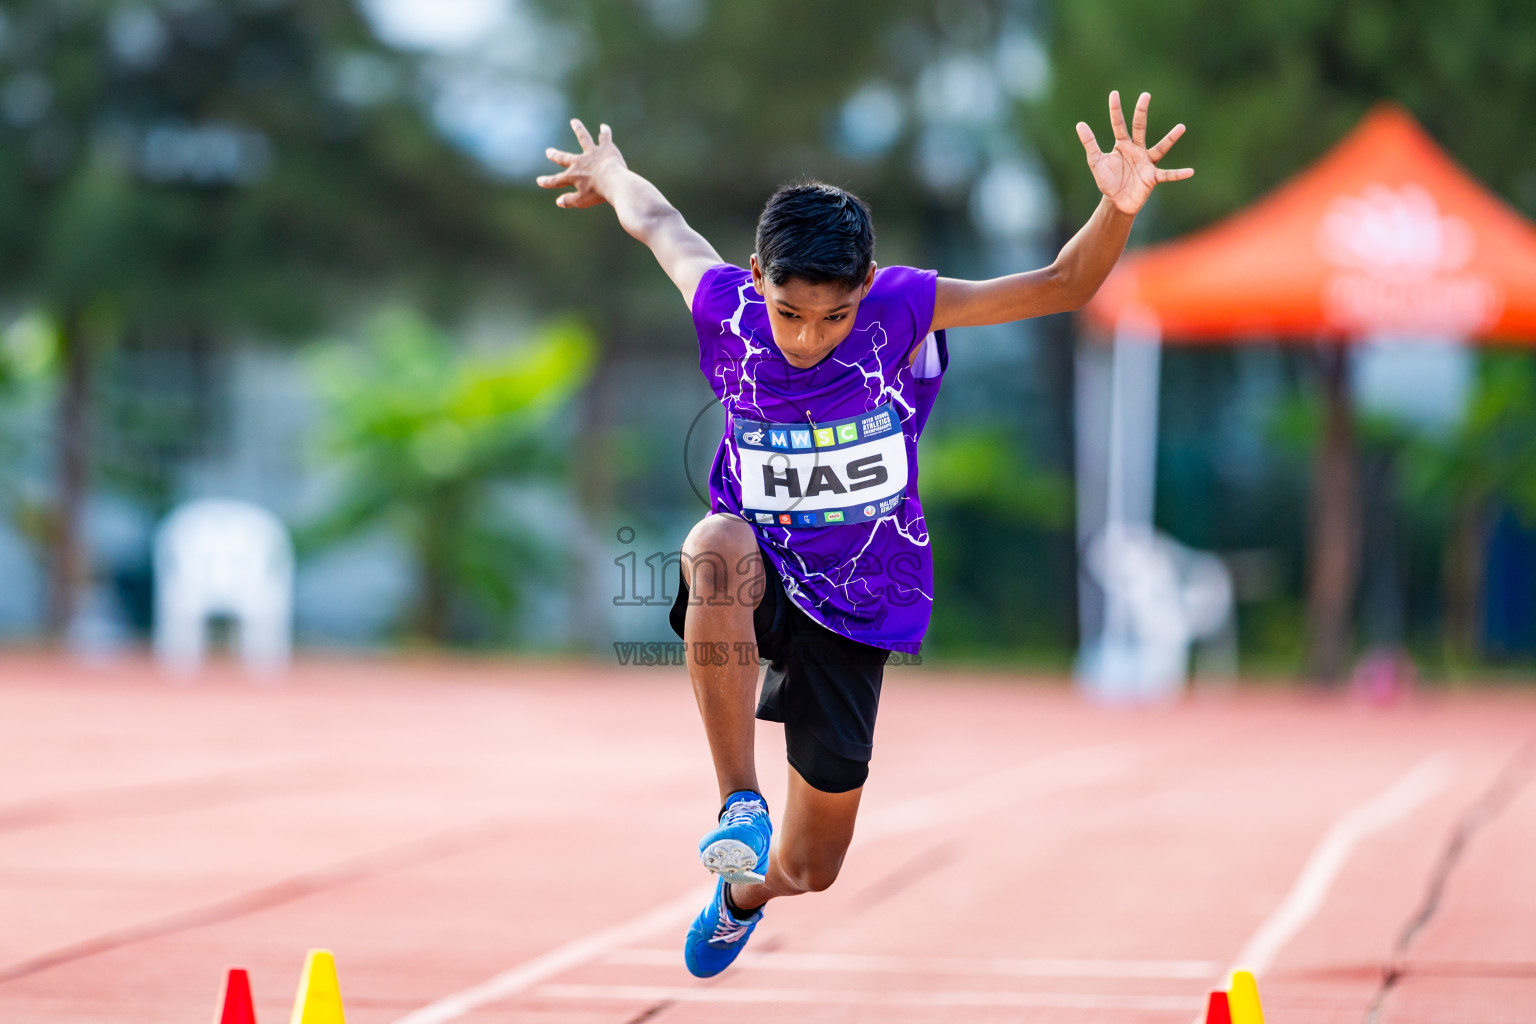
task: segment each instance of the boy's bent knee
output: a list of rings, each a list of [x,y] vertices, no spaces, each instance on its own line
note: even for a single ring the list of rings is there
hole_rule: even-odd
[[[683,549],[685,555],[697,557],[703,554],[717,554],[730,559],[757,548],[757,542],[751,527],[743,520],[735,516],[719,513],[714,513],[702,519],[690,530]]]
[[[695,525],[682,546],[682,560],[684,577],[690,589],[704,599],[715,594],[734,594],[743,578],[755,577],[763,571],[757,540],[750,526],[738,517],[722,514],[711,514]]]
[[[803,892],[821,892],[830,888],[836,880],[840,872],[842,860],[840,856],[834,860],[811,858],[803,860],[792,860],[781,863],[781,870],[788,880],[798,889]]]

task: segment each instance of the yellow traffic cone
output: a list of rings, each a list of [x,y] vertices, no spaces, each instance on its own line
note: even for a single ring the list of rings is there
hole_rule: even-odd
[[[1252,973],[1245,971],[1240,971],[1233,974],[1228,997],[1232,1024],[1265,1024],[1255,979]]]
[[[299,984],[290,1024],[345,1024],[343,1007],[339,991],[333,954],[326,949],[309,950]]]

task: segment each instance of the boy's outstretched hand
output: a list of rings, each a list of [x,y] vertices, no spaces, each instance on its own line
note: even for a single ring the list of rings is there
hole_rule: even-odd
[[[1115,143],[1109,152],[1101,151],[1090,126],[1080,122],[1076,127],[1097,185],[1104,197],[1086,224],[1066,244],[1049,267],[984,281],[939,280],[932,329],[995,324],[1078,309],[1090,301],[1111,272],[1127,241],[1135,217],[1158,183],[1187,179],[1195,173],[1189,168],[1170,170],[1156,166],[1185,132],[1184,124],[1176,125],[1154,148],[1145,146],[1150,93],[1141,93],[1129,129],[1125,123],[1118,91],[1109,93],[1109,106]]]
[[[1129,131],[1124,118],[1118,91],[1111,91],[1109,98],[1109,107],[1115,142],[1110,152],[1101,151],[1091,128],[1084,122],[1078,122],[1077,132],[1087,154],[1087,161],[1100,190],[1119,211],[1128,214],[1136,214],[1144,205],[1156,184],[1186,179],[1194,174],[1193,168],[1161,169],[1157,165],[1184,133],[1185,125],[1177,124],[1155,147],[1146,147],[1147,116],[1151,96],[1143,91],[1137,101]]]
[[[628,169],[623,156],[613,142],[609,125],[602,124],[596,142],[578,118],[570,122],[582,150],[579,154],[548,148],[545,155],[565,169],[536,178],[538,185],[549,189],[573,188],[557,196],[556,205],[570,209],[588,208],[607,202],[613,207],[622,228],[649,248],[690,307],[700,280],[710,268],[723,262],[709,242],[693,230],[653,184]]]
[[[557,205],[565,208],[580,209],[597,205],[610,199],[602,186],[602,177],[613,169],[624,170],[626,166],[623,156],[613,142],[611,130],[607,124],[601,125],[596,143],[580,119],[573,119],[571,124],[581,148],[580,154],[549,148],[545,152],[549,159],[565,168],[562,172],[537,177],[537,184],[547,189],[573,187],[576,191],[561,193],[556,200]]]

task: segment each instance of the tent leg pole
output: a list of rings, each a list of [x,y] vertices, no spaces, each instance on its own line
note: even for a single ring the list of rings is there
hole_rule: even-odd
[[[1335,683],[1345,670],[1352,643],[1352,623],[1360,555],[1359,473],[1347,347],[1334,341],[1319,348],[1323,401],[1323,434],[1314,472],[1309,545],[1308,648],[1307,676],[1320,683]]]

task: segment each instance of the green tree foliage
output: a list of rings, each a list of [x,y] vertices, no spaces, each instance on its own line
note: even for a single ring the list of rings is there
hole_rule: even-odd
[[[132,331],[146,343],[192,329],[223,336],[239,329],[291,335],[314,329],[349,284],[412,281],[439,301],[463,292],[473,270],[481,275],[505,257],[487,182],[436,133],[421,111],[411,64],[377,43],[351,0],[229,0],[179,4],[17,0],[4,5],[0,36],[0,291],[39,308],[60,325],[57,495],[50,536],[51,626],[60,631],[71,617],[73,592],[89,574],[79,536],[80,511],[88,488],[93,373],[101,351]]]
[[[381,523],[398,529],[414,551],[419,585],[408,631],[425,640],[505,639],[525,581],[540,569],[555,569],[537,534],[499,499],[504,484],[552,476],[562,468],[563,451],[550,441],[557,420],[590,371],[594,345],[588,331],[571,321],[547,325],[519,345],[493,351],[473,350],[406,311],[379,316],[362,345],[336,342],[316,353],[312,369],[326,407],[320,450],[341,475],[341,495],[332,512],[300,535],[302,549],[314,550]]]
[[[1191,129],[1179,146],[1180,162],[1197,168],[1197,188],[1159,190],[1154,230],[1157,235],[1176,235],[1214,221],[1282,182],[1328,149],[1376,102],[1389,99],[1405,104],[1474,175],[1531,213],[1536,213],[1536,143],[1509,128],[1536,119],[1536,7],[1519,0],[1442,3],[1437,0],[1278,0],[1262,3],[1233,3],[1222,0],[1169,0],[1151,5],[1133,0],[1074,0],[1051,6],[1050,49],[1055,76],[1050,99],[1037,113],[1036,140],[1048,158],[1070,214],[1092,204],[1091,184],[1080,176],[1081,150],[1059,128],[1101,108],[1108,89],[1154,93],[1152,131],[1159,134],[1180,120]]]
[[[1441,570],[1446,620],[1446,649],[1453,666],[1475,660],[1481,653],[1481,605],[1487,541],[1493,518],[1500,508],[1512,509],[1527,525],[1536,525],[1536,363],[1527,354],[1495,353],[1482,357],[1477,391],[1462,423],[1447,436],[1416,438],[1404,447],[1406,497],[1421,510],[1445,524]]]
[[[157,8],[137,3],[37,3],[8,3],[0,51],[7,119],[0,137],[0,268],[7,291],[21,290],[65,312],[97,308],[114,324],[151,317],[302,331],[314,328],[327,293],[314,285],[345,271],[357,282],[407,272],[444,278],[503,251],[487,220],[487,187],[466,160],[441,141],[418,109],[411,62],[378,44],[348,0],[234,0]]]
[[[59,344],[57,324],[41,313],[34,311],[19,316],[0,335],[0,507],[7,508],[18,531],[36,545],[45,544],[49,534],[48,501],[29,485],[28,463],[34,460],[42,439],[34,436],[39,412],[45,410],[53,391]]]
[[[926,505],[951,506],[980,513],[1002,524],[1059,530],[1071,527],[1073,504],[1071,482],[1058,473],[1030,464],[1014,439],[1001,431],[971,430],[925,439],[922,448],[922,494]]]
[[[1016,655],[1023,649],[1038,655],[1065,652],[1073,630],[1076,607],[1060,595],[1072,593],[1072,547],[1057,542],[1062,535],[1072,536],[1073,493],[1070,479],[1034,462],[1019,444],[1016,431],[963,426],[926,435],[921,443],[921,490],[929,531],[935,538],[935,610],[929,638],[941,652],[985,656]]]
[[[861,192],[874,206],[882,263],[932,258],[931,234],[943,235],[942,214],[964,209],[965,188],[943,196],[922,185],[914,171],[914,154],[924,123],[913,94],[924,69],[941,56],[971,53],[989,59],[1003,24],[1017,4],[1011,0],[974,4],[912,0],[852,0],[835,4],[796,0],[767,4],[712,0],[535,0],[549,22],[572,32],[580,41],[564,84],[573,111],[593,126],[608,122],[630,165],[653,180],[730,261],[745,261],[757,216],[768,195],[781,184],[808,176],[826,178]],[[575,218],[553,210],[553,197],[545,194],[535,218],[549,225],[549,259],[559,261],[564,284],[588,301],[625,302],[629,323],[616,325],[616,334],[665,329],[676,308],[637,302],[613,286],[645,283],[656,297],[669,291],[647,252],[624,237],[608,217]],[[869,86],[888,92],[895,104],[896,134],[879,145],[861,149],[849,135],[842,116],[847,102]],[[963,137],[953,148],[973,150],[973,139]],[[985,120],[984,111],[956,113]],[[1005,143],[1004,129],[991,141]],[[568,148],[568,135],[555,142]]]
[[[1418,500],[1432,502],[1472,500],[1479,503],[1497,501],[1513,509],[1528,522],[1536,523],[1536,362],[1526,353],[1494,352],[1481,356],[1476,392],[1460,426],[1446,436],[1421,438],[1410,450],[1410,494]]]

